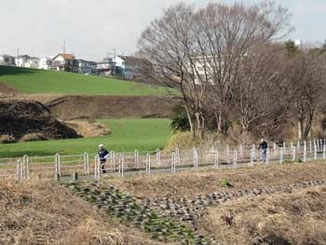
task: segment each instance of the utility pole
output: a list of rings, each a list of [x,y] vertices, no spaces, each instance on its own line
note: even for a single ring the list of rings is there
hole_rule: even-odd
[[[65,54],[66,50],[65,44],[65,40],[63,43],[63,54]]]
[[[19,48],[17,48],[17,57],[19,57]]]

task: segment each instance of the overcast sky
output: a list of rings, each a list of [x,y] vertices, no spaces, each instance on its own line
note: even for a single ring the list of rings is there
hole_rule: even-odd
[[[141,32],[147,27],[151,20],[161,15],[163,9],[177,2],[176,0],[0,0],[0,53],[16,55],[18,47],[21,54],[26,54],[38,56],[47,56],[51,57],[62,51],[64,39],[66,44],[66,52],[74,54],[80,58],[99,60],[116,49],[119,54],[132,54],[136,49],[136,44]],[[283,6],[289,9],[292,14],[292,24],[296,30],[289,37],[293,39],[301,38],[305,42],[312,42],[323,41],[326,37],[325,25],[326,21],[326,0],[276,0]],[[210,2],[218,2],[213,0],[185,0],[188,2],[200,6]],[[247,0],[241,2],[256,3],[261,0]],[[231,3],[235,0],[224,0],[225,3]]]

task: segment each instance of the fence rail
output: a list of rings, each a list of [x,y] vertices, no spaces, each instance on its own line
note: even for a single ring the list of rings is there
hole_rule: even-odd
[[[135,152],[110,152],[109,157],[104,161],[95,154],[91,154],[87,153],[74,155],[64,155],[56,154],[51,156],[33,157],[25,155],[21,158],[0,158],[0,179],[9,179],[24,180],[36,175],[45,178],[68,179],[74,176],[74,178],[92,178],[99,179],[103,176],[118,176],[122,177],[132,175],[175,174],[178,172],[191,171],[197,171],[201,169],[235,168],[243,166],[253,166],[257,164],[283,163],[287,161],[294,161],[298,160],[305,162],[309,160],[326,159],[326,143],[325,139],[307,141],[285,144],[284,142],[282,145],[272,144],[265,153],[257,149],[257,145],[241,145],[234,147],[226,146],[217,148],[213,147],[208,150],[195,149],[181,151],[177,148],[172,152],[167,154],[157,149],[154,153],[134,151]]]

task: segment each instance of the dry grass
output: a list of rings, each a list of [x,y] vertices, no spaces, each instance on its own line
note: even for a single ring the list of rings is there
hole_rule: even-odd
[[[220,170],[191,173],[183,173],[175,175],[145,176],[128,178],[120,180],[118,179],[110,180],[122,190],[131,193],[139,198],[151,198],[174,197],[178,198],[183,197],[193,197],[196,195],[202,195],[226,189],[220,182],[225,179],[234,185],[234,190],[247,189],[288,184],[305,181],[318,180],[325,180],[326,176],[326,164],[323,162],[314,162],[312,163],[299,164],[271,165],[259,165],[251,168]]]
[[[37,180],[32,181],[27,181],[20,184],[2,182],[0,185],[0,244],[105,244],[152,244],[154,243],[143,234],[133,229],[115,223],[105,214],[101,213],[86,202],[76,197],[67,189],[54,183]]]
[[[300,245],[307,244],[321,245],[326,243],[326,187],[319,187],[317,188],[310,188],[300,192],[260,197],[255,199],[244,199],[227,203],[215,208],[210,209],[202,221],[202,227],[219,241],[223,244],[275,244],[279,245],[296,244]]]
[[[76,130],[79,135],[81,135],[86,138],[93,137],[99,137],[111,134],[111,130],[107,129],[107,128],[104,124],[96,122],[82,121],[72,120],[74,121],[66,121],[65,124],[72,128]]]

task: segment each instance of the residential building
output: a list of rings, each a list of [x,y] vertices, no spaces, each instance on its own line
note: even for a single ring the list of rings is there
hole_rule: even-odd
[[[77,60],[74,58],[76,57],[71,54],[58,54],[52,59],[51,68],[60,71],[65,71],[74,72],[78,72]]]
[[[39,66],[38,68],[41,69],[47,70],[51,69],[51,58],[45,57],[44,57],[40,59]]]
[[[125,79],[131,80],[136,79],[141,75],[140,72],[144,65],[145,65],[149,62],[144,59],[132,56],[121,56],[121,55],[116,57],[115,62],[115,75],[121,77]]]
[[[5,55],[0,55],[0,65],[11,66],[16,66],[15,59],[15,57],[8,55],[3,54]]]
[[[18,56],[15,58],[16,66],[19,67],[26,67],[26,63],[30,60],[31,57],[27,55],[22,55]]]
[[[98,62],[97,61],[96,73],[97,75],[102,76],[114,76],[115,70],[115,63],[112,58],[106,58],[102,60],[104,61]]]
[[[84,59],[78,59],[77,61],[78,73],[85,74],[95,74],[96,72],[97,67],[97,63],[92,61],[82,60]]]

